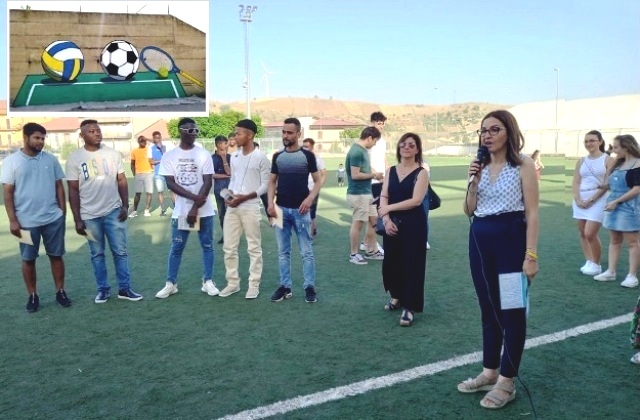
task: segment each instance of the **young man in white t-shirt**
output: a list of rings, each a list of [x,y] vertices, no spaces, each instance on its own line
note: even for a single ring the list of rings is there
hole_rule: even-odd
[[[370,150],[369,151],[370,163],[372,171],[383,174],[385,174],[389,166],[386,154],[387,154],[387,144],[383,135]],[[377,112],[372,113],[370,117],[371,125],[379,130],[383,134],[387,118],[382,112],[377,111]],[[377,199],[380,196],[384,179],[379,180],[374,178],[372,181],[372,196]],[[370,231],[369,235],[376,236],[370,232],[374,230],[374,227],[367,223],[367,230]],[[367,247],[365,243],[361,241],[360,248],[362,250],[367,250]],[[383,249],[378,242],[377,247],[378,252],[384,254]]]
[[[314,149],[315,143],[314,139],[310,138],[305,138],[303,141],[303,148],[315,154],[317,167],[319,172],[321,185],[324,185],[326,178],[326,165],[324,161]],[[318,201],[319,203],[319,193],[314,200],[310,210],[311,221],[310,228],[310,233],[313,241],[317,235],[316,220]],[[308,183],[309,192],[313,190],[314,184],[313,178],[309,174]],[[318,148],[320,148],[319,144]]]
[[[195,121],[189,118],[182,118],[177,125],[180,132],[180,142],[179,146],[165,153],[162,158],[160,164],[159,174],[165,177],[168,188],[176,194],[175,205],[171,220],[172,234],[168,262],[167,279],[165,287],[156,294],[156,298],[166,298],[178,292],[177,283],[177,276],[183,252],[191,230],[197,230],[200,243],[202,249],[203,277],[201,291],[215,297],[219,292],[213,281],[214,252],[213,241],[213,218],[215,212],[213,203],[209,195],[212,185],[212,176],[214,172],[212,160],[208,152],[203,148],[195,146],[195,141],[199,132]]]
[[[270,165],[266,156],[256,147],[253,140],[257,130],[256,123],[249,119],[245,119],[236,123],[235,138],[238,149],[231,156],[231,176],[228,189],[231,195],[226,197],[225,202],[227,206],[224,227],[224,242],[223,246],[227,285],[220,293],[219,297],[227,297],[240,291],[240,279],[238,271],[238,247],[242,233],[245,234],[250,263],[249,270],[248,288],[245,299],[254,299],[258,297],[263,265],[260,224],[261,220],[260,205],[260,197],[267,192],[270,174]]]

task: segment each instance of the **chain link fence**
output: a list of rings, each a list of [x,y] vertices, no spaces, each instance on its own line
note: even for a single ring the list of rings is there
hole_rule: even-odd
[[[559,131],[556,138],[556,130],[528,130],[523,132],[525,143],[524,153],[531,155],[536,149],[544,156],[564,156],[568,158],[582,157],[586,153],[583,144],[584,136],[589,130],[569,130]],[[428,156],[475,156],[478,146],[478,138],[476,132],[467,132],[445,133],[437,136],[432,132],[415,132],[421,137],[423,145],[423,152]],[[82,140],[74,133],[70,134],[48,134],[45,149],[64,161],[71,152],[82,145]],[[358,139],[350,138],[342,138],[336,141],[330,142],[316,141],[316,150],[326,157],[338,157],[345,156],[349,149]],[[103,137],[103,144],[121,152],[125,160],[129,160],[131,151],[138,146],[136,139],[127,139],[108,137]],[[269,157],[283,148],[282,139],[277,137],[255,139],[262,151]],[[636,128],[620,128],[601,130],[607,146],[612,143],[614,137],[620,134],[631,134],[640,142],[640,131]],[[403,133],[399,132],[384,133],[384,138],[387,143],[388,154],[393,154],[398,140]],[[212,154],[215,149],[214,138],[201,138],[196,141],[204,148]],[[163,139],[163,144],[170,147],[179,145],[179,139]],[[14,151],[22,146],[14,141],[12,150],[6,150],[6,154]]]

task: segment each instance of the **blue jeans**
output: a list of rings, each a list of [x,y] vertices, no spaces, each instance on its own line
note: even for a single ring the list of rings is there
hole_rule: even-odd
[[[302,258],[304,282],[303,288],[311,287],[315,285],[315,262],[310,233],[309,228],[311,222],[310,213],[300,214],[297,208],[283,208],[283,229],[276,227],[276,237],[278,245],[278,251],[280,282],[281,286],[288,288],[292,288],[291,269],[291,234],[292,228],[295,228],[299,248]]]
[[[125,290],[130,288],[130,276],[128,260],[126,223],[117,220],[121,209],[117,208],[104,216],[92,219],[84,220],[86,229],[90,230],[96,241],[88,241],[90,252],[92,265],[97,285],[99,291],[109,291],[108,277],[105,256],[105,236],[108,241],[114,261],[119,288],[121,290]]]
[[[178,220],[173,217],[171,221],[172,231],[172,236],[168,260],[167,281],[177,284],[177,276],[180,265],[183,251],[186,246],[190,231],[186,230],[178,230]],[[202,250],[203,276],[203,280],[208,280],[213,279],[214,259],[213,234],[214,225],[212,216],[200,218],[200,229],[198,232],[199,239]]]

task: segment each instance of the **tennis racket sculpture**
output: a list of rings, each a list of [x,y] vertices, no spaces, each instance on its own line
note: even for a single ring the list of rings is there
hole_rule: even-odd
[[[150,71],[158,73],[161,68],[166,68],[169,73],[175,73],[180,75],[187,79],[201,88],[204,87],[203,83],[180,69],[176,65],[174,60],[166,51],[154,46],[148,46],[143,48],[140,54],[140,59],[143,65]]]

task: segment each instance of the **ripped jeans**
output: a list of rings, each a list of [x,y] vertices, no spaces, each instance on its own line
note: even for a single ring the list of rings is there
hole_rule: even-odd
[[[190,231],[178,229],[178,222],[175,218],[171,220],[171,228],[172,236],[168,260],[167,281],[176,284],[178,272],[181,262],[183,252],[186,246]],[[213,220],[213,216],[200,218],[200,230],[197,232],[202,250],[202,262],[203,272],[202,279],[205,280],[213,279],[214,261],[213,233],[214,227]]]
[[[297,208],[287,208],[283,207],[283,229],[276,227],[276,237],[278,245],[278,257],[279,263],[280,285],[288,288],[292,288],[291,269],[291,234],[293,228],[295,230],[302,259],[303,275],[304,279],[303,288],[315,286],[315,262],[312,244],[312,240],[309,231],[309,227],[311,222],[310,213],[300,214]]]

